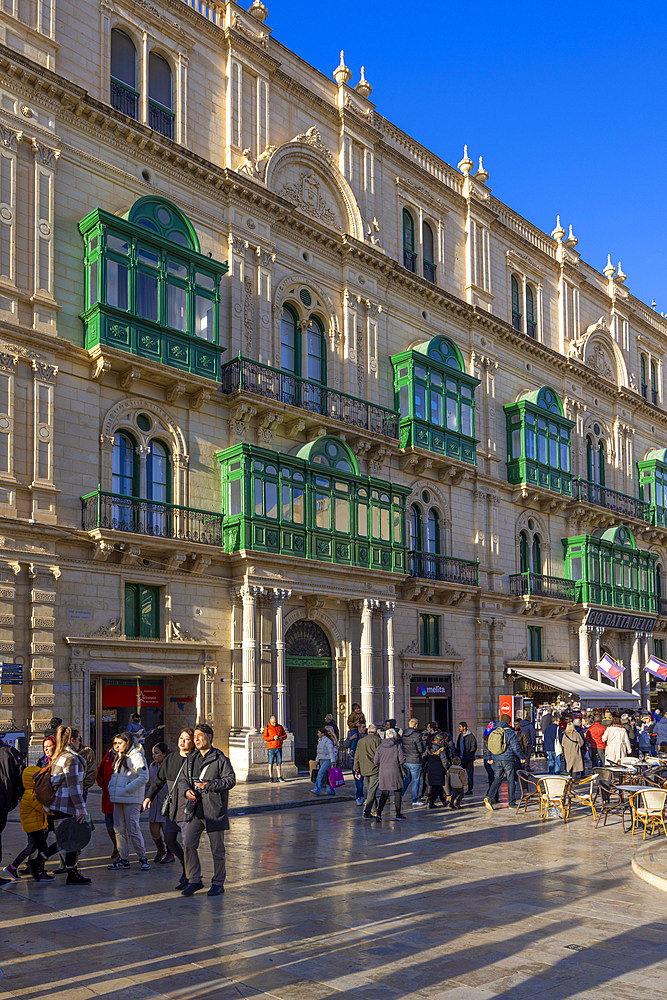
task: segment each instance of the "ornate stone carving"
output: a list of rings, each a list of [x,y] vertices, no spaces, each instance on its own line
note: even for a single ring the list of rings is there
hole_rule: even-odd
[[[32,367],[36,377],[44,381],[53,381],[58,370],[58,366],[49,364],[39,359],[32,359]]]
[[[262,442],[268,443],[272,440],[278,427],[284,421],[284,414],[267,413],[261,419],[258,426],[258,439]]]
[[[178,622],[172,619],[169,623],[169,636],[171,640],[190,641],[194,642],[201,641],[201,636],[196,636],[192,634]]]
[[[32,145],[33,153],[37,162],[45,166],[55,169],[62,153],[58,150],[38,141],[36,137],[32,137]]]
[[[411,655],[419,653],[419,643],[418,639],[414,639],[402,650],[401,655]]]
[[[298,184],[285,184],[277,194],[296,204],[299,210],[342,232],[335,215],[322,195],[320,189],[320,182],[314,173],[301,171]]]
[[[265,49],[268,48],[268,35],[264,32],[255,33],[244,23],[240,14],[235,12],[232,21],[232,28],[238,31],[251,41]]]
[[[251,277],[246,277],[244,281],[244,294],[243,319],[244,333],[246,348],[250,349],[252,345],[253,336],[255,321],[255,300],[253,288],[253,283]]]
[[[190,396],[190,409],[199,410],[207,402],[212,398],[212,391],[207,389],[202,388]]]
[[[605,378],[611,381],[615,381],[615,375],[607,357],[602,347],[599,344],[595,346],[588,359],[588,365]]]
[[[51,656],[55,654],[56,647],[55,643],[39,643],[33,642],[31,645],[31,653],[34,655],[46,655]]]
[[[248,148],[244,148],[242,155],[242,161],[237,167],[237,172],[253,177],[258,175],[257,167],[255,162],[252,158],[251,150]]]
[[[130,390],[134,381],[138,380],[141,374],[140,369],[135,367],[130,367],[119,377],[119,383],[122,389],[126,391]]]
[[[18,356],[0,351],[0,368],[9,371],[13,371],[18,361]]]
[[[37,629],[44,629],[53,630],[55,627],[56,621],[55,617],[33,617],[31,627]],[[13,620],[14,616],[3,616],[11,619],[10,624],[13,624]],[[3,617],[0,617],[0,625],[3,624]]]
[[[259,265],[266,269],[271,270],[276,258],[276,254],[270,251],[266,250],[259,246],[255,250]]]
[[[23,137],[23,132],[12,129],[0,123],[0,140],[5,147],[16,151],[19,143]]]
[[[106,359],[102,356],[99,356],[91,366],[90,375],[91,380],[96,381],[101,380],[104,375],[111,369],[111,361]]]
[[[241,237],[239,237],[231,233],[228,237],[228,244],[231,252],[244,256],[249,246],[248,242]]]
[[[118,617],[109,620],[106,625],[102,625],[93,631],[89,633],[87,637],[107,637],[109,638],[120,637],[121,619]]]
[[[0,642],[0,652],[14,652],[15,645],[14,641],[9,640]]]
[[[246,436],[250,420],[258,413],[256,408],[246,403],[242,403],[234,409],[230,417],[230,427],[234,435],[240,439],[244,440]]]
[[[332,154],[322,142],[321,135],[317,126],[312,126],[305,132],[297,135],[290,141],[304,143],[312,147],[328,160],[333,160]]]
[[[108,542],[101,540],[97,540],[95,544],[95,549],[93,555],[93,561],[102,562],[106,561],[113,552],[114,551],[114,547],[113,543]]]

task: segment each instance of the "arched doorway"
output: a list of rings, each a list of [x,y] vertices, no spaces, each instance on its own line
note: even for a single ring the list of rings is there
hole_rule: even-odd
[[[288,629],[285,638],[290,714],[290,728],[294,736],[295,762],[298,766],[307,767],[309,758],[313,760],[317,745],[317,729],[322,723],[326,714],[333,711],[332,698],[332,660],[330,643],[325,633],[315,622],[300,619]]]

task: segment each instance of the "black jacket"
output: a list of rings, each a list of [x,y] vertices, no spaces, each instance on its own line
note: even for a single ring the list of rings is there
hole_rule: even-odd
[[[454,749],[454,754],[460,756],[462,765],[465,765],[475,759],[475,755],[477,750],[477,743],[475,735],[470,732],[466,732],[461,739],[461,733],[456,737]],[[459,748],[462,743],[461,751],[459,754]]]
[[[187,763],[187,757],[182,757],[178,751],[173,751],[167,756],[160,766],[155,778],[149,787],[146,796],[152,801],[166,784],[170,800],[168,818],[175,822],[183,822],[185,817],[183,812],[186,800],[178,794],[178,789],[174,787],[174,783],[179,776],[179,772],[184,774]]]
[[[436,745],[431,747],[428,752],[427,765],[427,775],[430,786],[444,786],[445,782],[446,773],[450,763],[448,755],[447,748]]]
[[[404,730],[401,741],[404,751],[407,764],[420,764],[423,758],[424,748],[420,732],[416,729],[408,727]]]
[[[21,774],[20,757],[13,747],[6,745],[0,745],[0,816],[5,816],[18,805],[23,789]]]
[[[223,752],[216,748],[212,748],[203,756],[197,748],[188,755],[185,768],[181,774],[177,786],[179,802],[182,797],[185,801],[185,794],[188,789],[194,790],[198,798],[195,813],[196,817],[205,821],[207,833],[229,829],[228,810],[228,791],[236,784],[236,777],[230,761]],[[204,791],[194,788],[194,783],[199,780],[207,782]]]

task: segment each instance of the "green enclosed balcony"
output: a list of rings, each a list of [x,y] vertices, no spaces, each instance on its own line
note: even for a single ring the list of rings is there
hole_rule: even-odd
[[[651,524],[663,528],[667,528],[667,449],[656,449],[648,454],[645,460],[637,463],[639,478],[639,488],[640,496],[647,506],[648,514],[647,518]]]
[[[250,550],[287,556],[291,559],[309,559],[405,574],[408,570],[405,534],[405,505],[410,489],[360,474],[355,457],[347,445],[335,436],[326,435],[302,447],[296,454],[290,455],[247,444],[240,444],[220,452],[217,456],[222,468],[224,506],[223,529],[223,546],[226,551]]]
[[[563,539],[566,577],[575,584],[575,598],[578,603],[606,606],[618,609],[656,614],[659,609],[659,596],[657,591],[656,570],[657,555],[637,548],[633,535],[628,526],[622,525],[594,535],[584,535]]]
[[[571,468],[570,434],[574,423],[565,417],[562,403],[557,393],[551,387],[545,386],[539,390],[528,394],[514,403],[505,405],[507,429],[507,458],[508,481],[512,484],[524,484],[560,493],[567,497],[572,497],[573,491]]]
[[[191,374],[219,381],[223,349],[220,345],[220,280],[227,271],[227,264],[218,262],[201,253],[198,237],[187,217],[173,204],[158,197],[144,197],[135,202],[125,219],[97,208],[80,222],[79,229],[85,242],[85,307],[81,317],[85,332],[84,346],[89,350],[99,346],[111,348]]]
[[[438,336],[411,349],[391,357],[393,367],[396,404],[400,414],[399,427],[401,448],[418,447],[472,465],[476,465],[476,443],[474,425],[474,391],[479,381],[466,373],[462,356],[457,346],[446,337]]]

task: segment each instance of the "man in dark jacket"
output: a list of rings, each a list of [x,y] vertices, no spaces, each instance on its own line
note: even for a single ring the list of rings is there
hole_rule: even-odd
[[[556,753],[556,741],[560,742],[562,734],[560,727],[560,720],[558,715],[543,716],[542,721],[542,728],[544,743],[544,754],[548,762],[548,773],[560,774],[564,762],[562,754]]]
[[[402,792],[404,795],[407,789],[411,785],[412,806],[419,806],[419,791],[424,747],[419,729],[419,721],[413,718],[408,721],[408,726],[403,732],[401,741],[405,755],[405,764],[409,772],[404,781]]]
[[[203,887],[198,849],[202,833],[206,830],[214,863],[214,873],[208,896],[222,895],[226,876],[224,833],[229,828],[228,811],[228,791],[236,784],[236,777],[230,761],[222,752],[212,746],[213,730],[208,724],[200,723],[195,726],[194,735],[195,750],[188,755],[185,768],[178,782],[178,792],[188,800],[188,812],[191,817],[186,824],[183,837],[185,861],[185,872],[188,882],[181,895],[190,896]]]
[[[20,755],[14,748],[3,743],[0,747],[0,837],[5,828],[9,813],[18,805],[23,787],[21,777]],[[0,889],[13,884],[13,880],[0,877]],[[0,860],[2,853],[2,848],[0,839]]]
[[[377,733],[377,727],[372,723],[367,726],[367,733],[357,741],[354,759],[354,774],[366,779],[366,796],[363,814],[363,819],[369,819],[376,799],[379,779],[379,765],[375,764],[374,757],[381,740]]]
[[[511,721],[509,715],[503,714],[489,735],[487,743],[487,754],[494,773],[494,779],[484,800],[485,805],[490,811],[494,810],[493,801],[497,795],[502,780],[506,776],[508,787],[508,804],[510,808],[515,805],[515,776],[516,762],[526,763],[515,732],[511,726]],[[496,750],[493,745],[495,741],[493,734],[502,729],[504,736],[504,749]]]
[[[462,767],[466,770],[468,781],[468,788],[465,794],[470,796],[473,790],[474,770],[474,763],[477,750],[477,743],[475,735],[468,731],[467,723],[463,721],[458,724],[459,732],[455,746],[455,754],[460,757]]]

